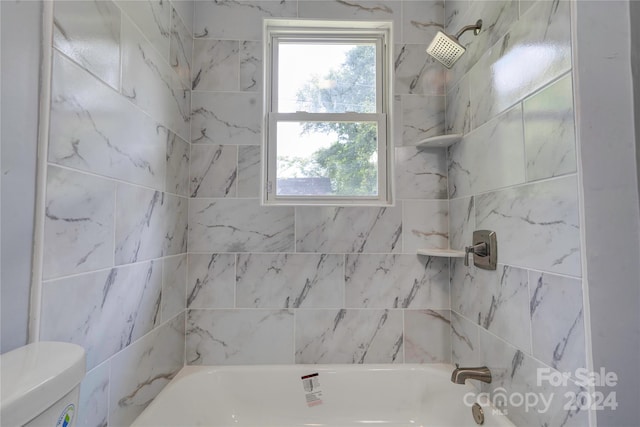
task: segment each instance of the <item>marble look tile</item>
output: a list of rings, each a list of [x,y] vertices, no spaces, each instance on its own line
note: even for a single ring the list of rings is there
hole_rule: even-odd
[[[499,264],[497,270],[491,271],[476,269],[475,280],[479,291],[477,297],[477,305],[479,325],[520,349],[531,354],[531,325],[528,313],[529,296],[528,279],[527,271]]]
[[[479,324],[477,302],[478,289],[476,284],[475,275],[478,269],[471,265],[468,267],[463,265],[463,259],[456,259],[452,258],[450,261],[450,282],[451,304],[451,309]]]
[[[207,93],[193,92],[192,143],[204,143],[250,145],[260,145],[261,137],[261,108],[260,96],[255,93]]]
[[[120,30],[121,20],[120,11],[111,1],[56,1],[54,8],[54,21],[53,46],[64,53],[78,64],[118,91],[120,83]]]
[[[501,262],[506,264],[577,276],[581,274],[579,223],[577,192],[577,181],[575,175],[549,181],[527,185],[481,195],[476,197],[476,225],[478,229],[494,230],[497,234]]]
[[[290,207],[262,207],[258,199],[191,199],[189,205],[189,250],[195,252],[284,252],[293,251],[294,245],[294,209]]]
[[[115,260],[117,265],[186,252],[187,222],[187,199],[139,187],[135,187],[124,184],[118,184],[116,202]]]
[[[403,201],[403,253],[415,253],[418,249],[431,248],[449,248],[448,235],[448,215],[449,205],[446,200],[430,200],[428,201]]]
[[[394,0],[381,1],[361,0],[304,0],[298,2],[298,17],[303,18],[319,19],[360,20],[392,20],[394,25],[394,38],[399,41],[402,35],[401,31],[402,25],[402,3]]]
[[[316,254],[239,254],[237,260],[236,283],[236,303],[238,308],[335,308],[342,307],[344,302],[344,257],[340,255]]]
[[[395,49],[394,69],[395,71],[395,85],[394,90],[396,94],[422,94],[443,95],[445,91],[445,76],[442,65],[424,52],[429,45],[419,44],[396,44]]]
[[[404,363],[451,363],[451,353],[450,310],[406,310],[404,313]]]
[[[168,131],[167,147],[166,152],[166,168],[165,191],[185,197],[189,195],[189,173],[190,151],[190,144],[186,142],[181,138],[172,132]]]
[[[478,326],[474,323],[468,320],[454,311],[451,311],[451,339],[452,363],[457,363],[463,366],[480,366],[480,353],[478,335]]]
[[[192,33],[183,23],[176,10],[172,8],[171,33],[170,46],[169,63],[181,80],[184,86],[190,86],[191,80],[191,64],[193,52],[193,38]]]
[[[240,72],[240,91],[262,92],[263,88],[263,52],[262,43],[251,41],[242,41],[240,44],[239,56]]]
[[[470,95],[469,80],[466,75],[454,86],[448,90],[446,98],[446,104],[445,121],[446,123],[445,130],[447,134],[459,133],[466,134],[471,131],[471,114]]]
[[[576,156],[572,80],[570,73],[545,89],[524,101],[523,106],[525,148],[527,163],[527,180],[531,181],[576,172]]]
[[[445,98],[441,96],[407,95],[402,95],[402,114],[401,118],[402,128],[402,139],[395,144],[398,145],[408,146],[415,145],[422,140],[428,137],[440,135],[444,133],[444,124]]]
[[[346,291],[345,306],[352,308],[431,308],[436,309],[449,307],[449,267],[447,259],[414,255],[398,255],[354,254],[346,255],[345,266],[345,279]]]
[[[534,272],[530,272],[530,309],[533,344],[533,355],[543,362],[563,372],[569,372],[573,375],[576,369],[586,366],[582,286],[581,280]]]
[[[445,2],[440,0],[410,1],[405,0],[402,4],[403,9],[402,30],[402,42],[407,43],[429,43],[433,38],[438,30],[442,30],[444,22]]]
[[[403,146],[404,144],[403,137],[404,125],[402,101],[403,95],[394,95],[392,105],[392,114],[393,146]]]
[[[479,35],[475,36],[470,31],[460,38],[467,51],[451,70],[446,70],[448,83],[453,84],[457,82],[476,64],[480,57],[505,35],[513,25],[517,25],[519,0],[485,0],[483,1],[453,2],[458,8],[457,15],[451,24],[447,25],[448,34],[454,34],[467,25],[474,24],[480,17],[483,21],[483,28]]]
[[[171,5],[168,1],[156,0],[114,0],[122,10],[136,25],[141,30],[145,37],[153,46],[160,55],[168,62],[169,57],[171,33]]]
[[[185,27],[186,27],[190,34],[193,34],[194,26],[194,16],[195,0],[171,0],[171,4],[177,12]]]
[[[235,40],[200,40],[196,39],[194,42],[193,53],[192,89],[200,91],[239,91],[239,42]]]
[[[236,146],[207,144],[194,144],[191,148],[190,179],[190,191],[191,197],[197,198],[198,197],[235,197],[237,193],[238,150]]]
[[[130,425],[184,365],[185,315],[181,314],[153,331],[118,354],[113,358],[111,363],[109,424],[116,426]]]
[[[235,255],[229,254],[195,254],[189,253],[188,258],[187,308],[235,308],[235,276],[236,262]]]
[[[190,135],[190,92],[187,86],[183,86],[180,80],[169,65],[167,60],[159,55],[136,28],[128,19],[123,19],[122,32],[122,94],[127,98],[165,126],[180,135],[183,139],[188,140]]]
[[[128,266],[79,275],[43,283],[41,326],[41,339],[77,343],[86,349],[87,369],[93,368],[150,331],[158,321],[160,316],[160,301],[162,280],[161,263],[151,261]]]
[[[260,197],[261,173],[261,147],[257,146],[238,146],[238,183],[237,185],[238,197],[251,197],[256,198]]]
[[[159,189],[163,189],[165,172],[165,153],[161,148],[167,139],[166,130],[119,95],[59,54],[54,52],[53,60],[51,118],[49,136],[50,140],[48,158],[49,162]]]
[[[571,53],[570,2],[564,1],[549,2],[539,1],[527,11],[509,33],[499,41],[478,61],[469,74],[471,104],[474,127],[479,126],[536,90],[563,74],[571,68]]]
[[[53,166],[49,166],[47,174],[47,183],[44,225],[43,274],[44,280],[113,266],[113,250],[115,184],[111,181]]]
[[[293,312],[289,310],[266,310],[262,309],[248,310],[196,310],[190,309],[188,313],[187,325],[186,354],[188,365],[225,365],[270,364],[293,364],[293,344],[294,322]]]
[[[434,149],[419,149],[415,147],[397,147],[395,150],[395,167],[397,196],[398,199],[447,199],[447,189],[446,152],[442,149],[438,148]]]
[[[86,373],[81,383],[76,425],[90,427],[104,427],[108,425],[109,380],[110,366],[110,361],[108,361]]]
[[[296,251],[301,252],[350,253],[381,253],[400,252],[402,247],[402,215],[401,208],[395,207],[384,208],[364,207],[296,207]]]
[[[476,230],[475,221],[475,206],[473,197],[457,198],[449,200],[449,247],[452,249],[463,250],[465,246],[469,246],[472,242],[473,231]]]
[[[309,364],[324,363],[401,363],[403,359],[403,327],[402,310],[373,310],[341,309],[339,310],[300,310],[296,312],[295,327],[295,363]]]
[[[276,0],[230,1],[209,0],[195,2],[195,15],[194,34],[196,38],[206,38],[240,40],[253,40],[260,41],[262,37],[262,18],[297,17],[298,2],[289,0]]]
[[[482,391],[493,393],[503,390],[511,391],[514,379],[521,374],[522,365],[524,360],[525,354],[520,350],[482,328],[479,329],[480,364],[489,368],[492,375],[492,382],[488,384],[481,383],[477,381],[469,381],[475,385],[480,385]],[[512,409],[503,407],[499,409]]]
[[[462,197],[517,184],[525,182],[525,167],[522,116],[521,106],[517,106],[494,120],[466,135],[462,141],[449,147],[448,152],[448,173],[449,193],[450,197]]]
[[[180,255],[169,257],[163,259],[163,269],[161,305],[161,321],[164,322],[172,318],[181,312],[186,308],[187,254]]]

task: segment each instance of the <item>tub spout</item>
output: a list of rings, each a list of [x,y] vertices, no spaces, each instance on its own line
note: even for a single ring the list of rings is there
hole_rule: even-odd
[[[456,363],[456,367],[452,373],[451,381],[456,384],[464,384],[467,379],[472,379],[481,381],[487,383],[491,383],[492,377],[490,370],[486,366],[478,367],[460,367]]]

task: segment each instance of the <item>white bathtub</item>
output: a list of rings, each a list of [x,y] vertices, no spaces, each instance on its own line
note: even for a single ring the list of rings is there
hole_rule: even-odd
[[[242,426],[265,427],[338,426],[342,427],[367,425],[460,427],[475,426],[471,409],[463,402],[464,394],[475,391],[470,385],[455,385],[450,382],[452,365],[313,365],[224,367],[184,367],[135,421],[132,426]],[[484,407],[485,427],[514,426],[503,416],[494,414],[491,407]]]

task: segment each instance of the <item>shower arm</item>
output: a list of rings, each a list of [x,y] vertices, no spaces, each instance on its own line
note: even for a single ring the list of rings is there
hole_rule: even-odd
[[[474,30],[474,35],[478,35],[479,34],[482,27],[482,21],[481,19],[477,21],[475,25],[469,25],[462,28],[455,36],[456,39],[460,39],[458,38],[464,33],[471,30]]]

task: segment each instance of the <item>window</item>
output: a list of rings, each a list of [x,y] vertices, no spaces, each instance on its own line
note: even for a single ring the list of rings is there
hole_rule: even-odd
[[[390,121],[391,95],[391,22],[344,22],[277,20],[265,20],[265,113],[264,134],[263,201],[267,204],[387,205],[393,204],[391,180],[393,164]]]

